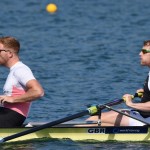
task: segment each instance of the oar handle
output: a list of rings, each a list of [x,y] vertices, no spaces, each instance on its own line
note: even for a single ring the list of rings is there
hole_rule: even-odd
[[[137,94],[136,92],[133,98],[137,97],[141,98],[143,96],[143,92],[138,92]]]
[[[125,101],[125,99],[121,98],[123,99],[117,99],[110,102],[106,103],[102,105],[97,105],[89,106],[87,110],[88,110],[90,115],[94,115],[98,113],[98,110],[101,110],[106,108],[105,105],[110,106],[116,105],[121,103]],[[143,93],[141,92],[137,93],[136,92],[133,96],[132,94],[132,99],[134,99],[136,97],[142,97],[143,95]]]
[[[116,105],[121,103],[125,101],[123,98],[121,99],[117,99],[107,103],[103,105],[100,105],[97,107],[102,110],[103,109],[106,107],[104,105],[110,106]],[[143,93],[139,92],[140,93],[136,93],[133,95],[132,96],[133,100],[135,97],[142,97],[143,95]]]
[[[136,98],[137,97],[141,98],[143,96],[143,92],[137,92],[139,93],[134,93],[136,94],[132,95],[132,99]],[[125,101],[126,101],[124,98],[122,99]]]

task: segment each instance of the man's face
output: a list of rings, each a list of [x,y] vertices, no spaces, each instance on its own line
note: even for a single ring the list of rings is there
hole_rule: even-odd
[[[143,46],[143,47],[140,53],[139,52],[141,63],[141,65],[145,66],[149,66],[150,68],[150,46],[149,45],[147,46]]]
[[[8,54],[6,53],[8,53],[7,49],[6,51],[3,45],[3,44],[0,43],[0,65],[4,65],[4,67],[8,60]]]

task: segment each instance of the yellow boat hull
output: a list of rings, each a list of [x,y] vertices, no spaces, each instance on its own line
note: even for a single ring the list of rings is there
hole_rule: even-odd
[[[61,139],[70,139],[74,141],[120,141],[150,141],[150,128],[148,127],[105,127],[99,126],[101,127],[95,126],[91,126],[93,125],[88,126],[84,125],[78,125],[74,124],[74,125],[67,124],[63,124],[55,127],[48,128],[17,138],[9,141],[9,142],[16,141],[20,141],[43,138],[47,138],[52,139],[52,138]],[[1,128],[0,131],[0,137],[3,138],[13,134],[18,133],[29,129],[32,127],[21,127],[19,128]]]

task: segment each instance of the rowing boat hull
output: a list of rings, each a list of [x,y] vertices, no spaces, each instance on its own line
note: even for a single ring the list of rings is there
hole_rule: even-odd
[[[59,139],[69,139],[75,141],[121,141],[150,141],[150,128],[148,127],[101,127],[95,126],[89,125],[91,126],[81,125],[73,125],[65,124],[61,126],[61,125],[55,127],[49,128],[44,129],[27,135],[11,140],[10,141],[10,142],[15,141],[20,141],[43,138],[47,138],[52,139],[52,138]],[[1,128],[0,131],[0,137],[6,137],[10,135],[24,131],[29,129],[32,127],[23,127],[21,128]]]

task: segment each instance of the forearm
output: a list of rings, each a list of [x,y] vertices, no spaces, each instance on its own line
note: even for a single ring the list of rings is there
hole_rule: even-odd
[[[150,102],[142,103],[137,103],[129,102],[125,104],[128,104],[126,105],[134,109],[141,110],[141,111],[150,112]]]
[[[28,82],[26,86],[27,89],[24,94],[17,96],[10,96],[0,95],[0,104],[2,104],[6,102],[7,103],[19,103],[26,102],[30,102],[43,96],[44,95],[44,91],[41,85],[35,80],[32,80]]]
[[[25,94],[15,97],[13,97],[13,101],[12,103],[28,102],[30,102],[43,96],[44,95],[44,91],[41,85],[35,80],[32,80],[28,82],[26,86],[27,88],[26,92],[25,93]]]
[[[24,94],[19,96],[15,96],[14,98],[14,96],[10,96],[0,95],[0,104],[2,105],[4,103],[17,103],[30,102],[43,96],[44,94],[44,92],[42,88],[39,88],[35,89],[30,89]]]
[[[125,101],[126,105],[134,109],[147,112],[150,112],[150,101],[143,103],[134,103],[132,99],[132,95],[128,94],[125,94],[123,97]]]
[[[29,90],[24,94],[19,96],[13,97],[13,102],[12,103],[26,102],[30,102],[39,98],[43,96],[44,94],[44,92],[43,91],[33,90]]]

